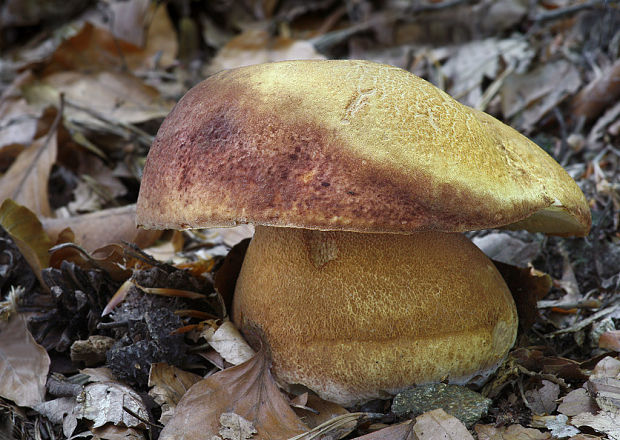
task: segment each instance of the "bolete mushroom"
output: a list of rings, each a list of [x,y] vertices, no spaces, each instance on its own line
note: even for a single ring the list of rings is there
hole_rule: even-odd
[[[261,345],[270,353],[274,375],[283,383],[304,385],[324,398],[346,405],[388,396],[414,384],[439,381],[481,383],[492,373],[513,345],[517,329],[517,315],[511,294],[492,262],[460,232],[486,228],[518,228],[561,235],[587,235],[591,216],[582,192],[561,166],[530,140],[485,113],[466,107],[429,83],[401,69],[368,61],[293,61],[250,66],[218,73],[192,88],[163,122],[147,158],[137,209],[138,224],[148,228],[195,228],[232,226],[242,222],[256,224],[256,231],[246,255],[235,291],[233,319],[255,347]]]

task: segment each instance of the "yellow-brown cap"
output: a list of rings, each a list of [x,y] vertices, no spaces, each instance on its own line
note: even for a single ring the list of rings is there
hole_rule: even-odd
[[[189,228],[227,226],[244,223],[328,230],[407,233],[420,230],[461,231],[513,225],[531,230],[562,235],[586,235],[590,226],[590,214],[584,195],[563,168],[533,142],[489,115],[464,106],[429,83],[401,69],[371,62],[349,61],[292,61],[257,65],[221,72],[198,84],[186,94],[162,124],[148,157],[137,206],[138,224],[150,228]]]

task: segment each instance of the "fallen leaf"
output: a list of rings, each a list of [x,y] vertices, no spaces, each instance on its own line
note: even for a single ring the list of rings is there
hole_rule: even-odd
[[[97,428],[110,423],[117,425],[123,425],[127,427],[145,427],[144,423],[124,409],[125,407],[145,420],[149,420],[149,414],[140,396],[131,388],[119,382],[103,382],[99,383],[93,383],[86,386],[81,394],[76,399],[76,411],[78,418],[82,418],[90,420],[94,422],[92,427]]]
[[[41,276],[41,270],[49,266],[50,258],[48,252],[52,245],[51,241],[43,229],[41,223],[35,214],[27,208],[18,204],[10,199],[6,199],[0,207],[0,225],[8,233],[23,256],[30,266],[41,283],[45,285]]]
[[[524,330],[528,330],[536,321],[539,315],[537,302],[546,296],[553,284],[551,277],[547,274],[530,267],[521,268],[508,264],[497,261],[493,261],[495,265],[506,282],[514,298],[518,313],[519,321],[519,326]]]
[[[0,396],[13,401],[19,406],[31,407],[43,401],[46,389],[45,387],[50,363],[50,359],[45,349],[37,344],[27,328],[25,317],[20,314],[5,321],[0,320]]]
[[[425,413],[417,417],[413,430],[419,440],[473,440],[473,438],[465,426],[456,418],[448,414],[442,409],[437,409]]]
[[[486,235],[472,238],[472,242],[484,252],[490,259],[522,268],[527,266],[541,253],[541,241],[535,237],[530,237],[526,240],[516,237],[513,233],[504,231],[492,231]]]
[[[252,423],[235,413],[223,413],[220,417],[220,422],[221,426],[219,433],[224,440],[248,440],[257,432]]]
[[[570,392],[562,399],[562,403],[558,406],[557,411],[567,416],[574,416],[585,412],[594,414],[599,411],[599,409],[594,400],[583,387]]]
[[[63,425],[63,434],[69,439],[77,426],[78,422],[74,413],[75,403],[75,399],[72,397],[61,397],[56,399],[42,402],[34,406],[34,409],[40,414],[48,418],[53,424]]]
[[[593,372],[593,377],[617,377],[620,373],[620,360],[614,358],[610,356],[606,356],[595,365]]]
[[[521,37],[505,39],[490,38],[468,42],[458,47],[458,51],[444,64],[441,70],[442,74],[449,78],[451,85],[446,91],[465,104],[476,108],[481,104],[483,96],[482,85],[485,78],[497,78],[502,66],[509,66],[510,70],[521,70],[528,65],[534,54],[527,41]]]
[[[529,404],[529,408],[537,415],[541,415],[550,414],[554,412],[557,406],[556,400],[558,399],[560,391],[559,385],[546,380],[541,381],[543,385],[540,389],[529,390],[525,392],[525,396]]]
[[[149,394],[161,408],[162,412],[159,421],[165,425],[169,422],[179,401],[191,386],[202,379],[201,376],[185,371],[173,366],[159,362],[151,365],[148,382],[148,386],[152,387]]]
[[[145,436],[142,432],[135,429],[121,426],[117,426],[113,424],[107,424],[98,428],[93,428],[88,434],[92,435],[92,440],[144,440]]]
[[[524,427],[520,425],[511,425],[507,427],[496,427],[493,425],[482,425],[478,424],[474,428],[478,436],[478,440],[546,440],[551,438],[550,433],[544,433],[538,430]]]
[[[520,130],[529,131],[549,112],[559,104],[564,98],[575,93],[581,85],[581,80],[578,68],[572,63],[561,59],[553,62],[547,62],[526,73],[514,73],[508,76],[500,92],[501,96],[502,112],[505,118],[514,118],[511,125]],[[557,78],[563,78],[559,84]]]
[[[393,425],[360,437],[357,437],[353,440],[419,440],[414,431],[414,425],[411,420],[403,423]],[[451,437],[444,437],[447,439]],[[424,438],[430,438],[429,436]]]
[[[24,87],[24,94],[30,103],[42,106],[55,105],[58,101],[60,93],[64,93],[66,105],[64,113],[65,118],[74,123],[86,126],[92,129],[106,129],[107,125],[111,122],[121,126],[125,123],[138,123],[165,117],[172,108],[172,103],[162,99],[156,89],[147,85],[138,78],[124,72],[98,72],[89,74],[72,71],[63,71],[44,77],[41,81]]]
[[[162,231],[140,229],[136,228],[135,219],[135,204],[122,207],[106,209],[91,213],[65,218],[43,219],[43,227],[52,240],[56,242],[59,235],[66,228],[70,228],[74,235],[73,241],[89,252],[93,252],[105,246],[125,242],[135,243],[139,248],[145,248],[153,244],[161,235]]]
[[[48,196],[48,181],[52,167],[56,160],[57,152],[57,142],[55,129],[47,135],[36,139],[29,147],[22,151],[7,171],[0,179],[0,200],[12,199],[16,202],[28,208],[38,215],[51,218],[52,214]]]
[[[620,352],[620,330],[614,330],[612,331],[608,331],[602,334],[599,339],[598,344],[601,349],[605,349]]]
[[[620,60],[616,60],[616,62],[603,71],[598,77],[579,92],[572,100],[571,104],[575,117],[582,117],[587,120],[593,119],[617,101],[620,94]]]
[[[222,357],[226,361],[234,365],[238,365],[249,360],[255,353],[235,326],[231,321],[226,321],[214,332],[203,332],[203,335],[207,341]]]
[[[593,376],[586,382],[586,386],[590,395],[593,396],[598,406],[603,410],[613,413],[620,414],[620,375],[618,378],[608,377],[599,377]]]
[[[178,404],[174,416],[161,433],[160,440],[182,439],[187,440],[197,440],[208,439],[219,434],[220,416],[224,413],[236,413],[253,424],[258,433],[252,439],[282,439],[306,432],[307,428],[298,418],[277,386],[270,372],[267,358],[264,352],[260,352],[246,363],[219,372],[193,385]]]
[[[570,423],[577,427],[587,426],[599,432],[607,435],[614,440],[620,440],[620,414],[614,414],[607,412],[600,412],[595,415],[587,413],[584,413],[571,418]]]
[[[295,408],[295,411],[304,423],[311,428],[314,428],[336,417],[349,414],[347,410],[341,406],[335,403],[327,401],[313,394],[307,394],[307,400],[303,406],[310,409],[299,408]],[[348,426],[341,427],[343,436],[348,435],[357,425],[356,421],[354,421]],[[336,434],[335,438],[340,438],[340,436]]]
[[[263,63],[299,59],[326,59],[314,47],[310,42],[281,37],[272,37],[266,30],[252,29],[246,31],[232,39],[221,49],[208,66],[207,74],[212,74],[223,70]]]
[[[564,438],[576,435],[581,432],[576,428],[567,424],[568,418],[566,415],[561,414],[554,417],[549,418],[545,423],[546,428],[550,430],[553,436],[559,438]]]

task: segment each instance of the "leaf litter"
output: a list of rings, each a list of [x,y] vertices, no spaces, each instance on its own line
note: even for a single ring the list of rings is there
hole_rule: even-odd
[[[68,437],[141,438],[170,435],[178,417],[197,417],[205,399],[214,401],[209,421],[213,438],[259,438],[281,422],[291,426],[276,438],[468,438],[473,432],[481,439],[618,438],[620,283],[620,187],[618,183],[620,129],[617,80],[620,14],[614,2],[539,2],[499,1],[341,2],[314,0],[303,3],[285,0],[212,3],[188,2],[153,3],[145,0],[41,2],[33,10],[27,2],[9,0],[0,6],[3,23],[0,98],[0,327],[19,324],[21,345],[0,337],[0,351],[16,368],[0,382],[0,435],[5,418],[20,438]],[[495,261],[516,297],[521,324],[518,342],[503,366],[480,392],[493,403],[469,431],[444,409],[397,416],[388,403],[372,402],[351,412],[310,395],[289,395],[277,387],[261,354],[242,364],[252,354],[226,317],[247,241],[232,247],[252,231],[135,232],[134,205],[145,155],[163,117],[187,89],[213,71],[258,62],[298,58],[361,58],[389,62],[432,81],[466,103],[481,108],[531,136],[566,168],[583,190],[593,211],[593,229],[587,240],[537,236],[511,231],[481,231],[469,234]],[[76,394],[55,395],[54,376],[71,389],[90,390],[80,404]],[[29,348],[39,368],[27,372],[17,359]],[[108,365],[113,368],[95,373],[87,380],[80,367]],[[255,385],[243,399],[234,394],[244,388],[238,381]],[[14,405],[40,408],[39,412],[20,413]],[[105,407],[104,390],[109,405],[125,399],[128,406]],[[261,384],[269,389],[267,397],[254,391]],[[15,379],[29,392],[15,393]],[[267,409],[277,404],[276,416]]]

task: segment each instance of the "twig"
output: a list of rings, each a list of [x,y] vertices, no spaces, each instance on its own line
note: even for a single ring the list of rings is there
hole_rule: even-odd
[[[572,5],[567,7],[545,12],[538,14],[531,19],[535,22],[541,22],[558,19],[578,12],[585,9],[589,9],[599,7],[605,7],[612,3],[616,3],[620,0],[608,0],[604,1],[598,0],[590,0],[580,4]]]
[[[111,126],[117,126],[123,128],[136,136],[146,145],[150,145],[153,141],[154,137],[153,136],[132,124],[117,120],[112,120],[106,116],[92,109],[76,103],[70,100],[66,100],[66,105],[75,109],[83,112]]]
[[[567,328],[556,331],[547,335],[547,336],[552,337],[563,334],[574,332],[581,330],[599,319],[607,316],[620,309],[620,304],[606,308],[602,310],[587,318],[582,320],[575,324]]]

